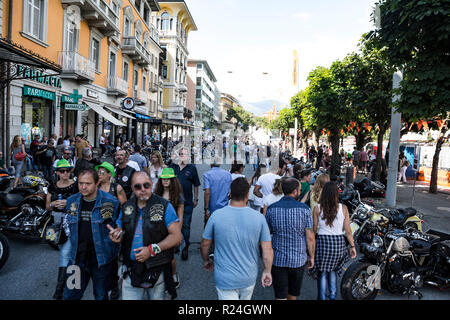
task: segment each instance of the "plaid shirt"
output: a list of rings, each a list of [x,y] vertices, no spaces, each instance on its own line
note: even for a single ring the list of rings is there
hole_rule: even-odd
[[[273,265],[280,267],[294,268],[298,268],[306,264],[307,258],[306,235],[306,229],[312,229],[313,225],[312,216],[311,212],[308,206],[300,202],[289,196],[285,196],[279,201],[273,204],[267,209],[266,218],[268,224],[273,233],[272,244],[274,252],[274,258]]]

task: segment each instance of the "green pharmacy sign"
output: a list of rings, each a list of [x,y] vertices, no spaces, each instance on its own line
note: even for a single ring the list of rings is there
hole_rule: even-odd
[[[17,69],[17,76],[20,77],[36,81],[40,83],[60,89],[62,86],[61,79],[57,77],[53,76],[46,75],[38,70],[35,70],[18,64]]]
[[[55,99],[55,94],[56,93],[32,87],[31,87],[24,85],[23,90],[23,95],[26,96],[30,96],[42,98],[54,101]]]
[[[67,104],[67,102],[64,106],[65,109],[68,110],[85,111],[86,109],[86,105],[84,104]]]

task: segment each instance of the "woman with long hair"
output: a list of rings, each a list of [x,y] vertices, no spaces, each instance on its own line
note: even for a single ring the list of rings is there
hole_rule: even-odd
[[[66,203],[68,198],[78,192],[78,187],[74,180],[70,178],[70,173],[73,168],[66,159],[62,159],[57,162],[56,171],[55,170],[58,180],[54,183],[50,183],[47,196],[46,206],[47,210],[52,211],[55,226],[62,224],[66,215]],[[63,299],[63,294],[66,278],[66,271],[69,261],[70,245],[70,241],[67,241],[60,246],[60,260],[58,272],[57,284],[53,298],[59,300]],[[61,226],[58,232],[65,232]]]
[[[12,163],[15,169],[15,173],[14,188],[16,188],[18,183],[21,176],[21,174],[22,168],[27,156],[28,156],[25,151],[25,147],[19,135],[15,135],[17,136],[14,136],[13,141],[9,150]]]
[[[330,181],[330,176],[327,174],[323,173],[318,176],[312,188],[311,189],[310,206],[311,210],[314,210],[314,207],[318,204],[321,194],[323,188],[326,183]]]
[[[178,219],[180,220],[179,226],[183,226],[184,201],[183,190],[181,185],[172,168],[164,168],[161,175],[159,177],[154,193],[164,198],[169,201],[177,212]],[[179,287],[180,283],[176,268],[176,260],[177,259],[173,258],[172,263],[172,273],[173,279],[177,288]]]
[[[150,169],[150,176],[153,183],[153,192],[155,189],[158,181],[158,177],[162,174],[163,168],[165,167],[162,156],[160,152],[155,150],[151,153],[149,171]]]
[[[99,175],[99,179],[98,188],[112,195],[118,199],[121,204],[124,204],[127,200],[126,195],[121,185],[113,181],[115,177],[115,173],[114,166],[107,162],[103,162],[102,164],[95,167]]]
[[[280,200],[284,195],[282,188],[282,182],[283,182],[285,178],[281,178],[283,179],[278,179],[276,180],[271,194],[270,194],[263,200],[264,206],[263,211],[264,217],[265,215],[268,207],[272,204]]]
[[[261,208],[264,206],[262,198],[260,198],[256,196],[252,196],[254,187],[255,187],[258,180],[261,175],[265,173],[266,165],[264,164],[260,164],[257,168],[254,174],[248,181],[251,187],[250,190],[251,194],[250,195],[252,201],[250,201],[250,207],[255,210],[259,212],[260,212]]]
[[[350,225],[350,220],[348,210],[346,206],[339,203],[339,196],[337,184],[333,182],[327,182],[324,186],[320,196],[319,203],[313,210],[313,230],[317,234],[315,256],[314,270],[318,275],[317,283],[318,289],[318,300],[326,300],[327,296],[327,286],[329,291],[328,299],[335,300],[337,292],[337,275],[339,275],[344,265],[349,260],[349,252],[352,259],[356,257],[356,251]],[[343,229],[350,245],[350,251],[347,248]]]

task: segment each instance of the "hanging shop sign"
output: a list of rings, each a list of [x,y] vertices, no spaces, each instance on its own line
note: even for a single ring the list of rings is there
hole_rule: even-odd
[[[62,85],[61,80],[60,78],[54,76],[50,76],[46,75],[40,71],[29,68],[22,65],[18,65],[17,68],[17,76],[20,77],[38,82],[53,87],[61,89]]]
[[[65,109],[68,110],[85,111],[87,106],[84,104],[67,104],[67,102],[64,106]]]
[[[42,89],[31,87],[24,85],[23,90],[23,95],[26,96],[30,96],[42,98],[54,101],[55,99],[55,93],[53,92],[47,91]]]
[[[138,113],[135,113],[136,120],[139,122],[149,122],[151,121],[151,117],[149,116]]]
[[[133,98],[129,97],[126,97],[122,102],[122,108],[128,110],[133,110],[135,105],[135,102]]]
[[[61,101],[62,103],[66,103],[77,104],[79,99],[82,98],[82,95],[79,95],[77,89],[74,89],[73,93],[69,95],[62,95],[61,97]]]

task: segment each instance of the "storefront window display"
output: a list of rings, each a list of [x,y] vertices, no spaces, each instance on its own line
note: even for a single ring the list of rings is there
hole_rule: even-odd
[[[52,101],[36,97],[23,97],[22,118],[22,135],[26,140],[28,145],[30,143],[34,135],[39,135],[41,139],[43,136],[49,137],[51,130],[51,121]]]

